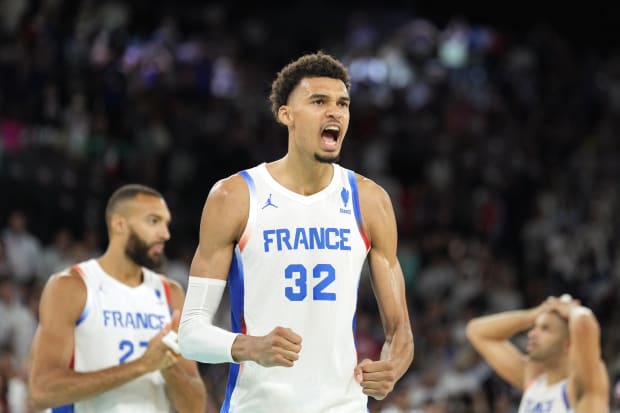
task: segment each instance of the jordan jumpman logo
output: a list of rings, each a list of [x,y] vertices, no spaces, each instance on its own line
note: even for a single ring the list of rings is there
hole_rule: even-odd
[[[273,204],[271,200],[272,194],[269,194],[269,196],[265,204],[261,209],[265,209],[266,207],[271,206],[277,208],[279,208],[274,204]]]

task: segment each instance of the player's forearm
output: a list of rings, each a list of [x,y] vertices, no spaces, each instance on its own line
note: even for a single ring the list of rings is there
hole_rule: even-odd
[[[213,325],[213,318],[219,306],[226,284],[224,280],[190,276],[178,334],[179,347],[183,356],[187,359],[199,361],[205,363],[213,363],[234,362],[230,351],[237,336],[236,334]]]
[[[575,306],[570,310],[568,319],[572,351],[579,356],[578,362],[583,370],[588,371],[587,376],[594,374],[589,370],[594,370],[598,369],[600,358],[600,326],[596,318],[593,313],[589,308],[581,306]]]
[[[534,308],[529,310],[522,310],[510,311],[497,314],[479,317],[471,320],[467,326],[467,335],[470,340],[475,341],[480,339],[501,341],[509,339],[510,337],[533,326],[536,319],[537,313]]]
[[[412,331],[410,327],[406,325],[402,325],[395,330],[394,334],[388,334],[382,348],[381,355],[381,360],[391,360],[395,363],[398,378],[402,377],[408,370],[414,358],[414,343]]]
[[[205,411],[206,405],[206,390],[203,382],[199,375],[189,374],[181,364],[180,362],[168,369],[160,370],[166,382],[166,393],[172,405],[177,412],[182,413],[201,413]]]
[[[82,400],[94,397],[104,392],[115,388],[141,376],[148,372],[145,366],[137,360],[95,372],[82,373],[64,369],[50,372],[46,374],[31,374],[29,389],[30,397],[36,409],[40,410],[61,405],[70,404]]]

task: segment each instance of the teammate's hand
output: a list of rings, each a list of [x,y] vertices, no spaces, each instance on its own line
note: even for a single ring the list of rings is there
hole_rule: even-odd
[[[355,379],[362,386],[363,393],[378,400],[382,400],[392,391],[397,380],[396,365],[390,360],[373,361],[369,359],[365,359],[356,366],[354,371]]]
[[[147,348],[141,359],[148,371],[154,371],[168,368],[176,364],[179,360],[179,356],[174,353],[162,340],[163,338],[169,331],[178,329],[180,313],[177,309],[173,313],[171,321],[166,325],[150,340]]]
[[[290,328],[276,327],[269,334],[259,337],[254,337],[252,360],[265,367],[279,366],[292,367],[297,359],[298,361],[302,338],[292,330]]]

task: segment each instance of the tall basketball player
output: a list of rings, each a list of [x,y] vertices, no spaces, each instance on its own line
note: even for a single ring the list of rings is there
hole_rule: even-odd
[[[338,165],[337,161],[349,123],[349,76],[342,63],[327,54],[321,52],[304,56],[284,67],[272,84],[271,102],[275,118],[288,129],[288,152],[283,158],[248,169],[218,182],[208,194],[201,221],[199,244],[192,263],[179,334],[181,350],[186,357],[208,363],[232,362],[223,412],[363,413],[367,411],[367,396],[383,399],[407,370],[413,358],[413,338],[405,297],[402,271],[397,258],[397,233],[393,209],[388,194],[376,183]],[[359,276],[366,257],[369,261],[374,289],[386,337],[379,360],[358,360],[354,340],[355,317]],[[232,314],[232,333],[216,327],[211,322],[229,282]]]
[[[37,409],[51,408],[52,412],[153,412],[168,413],[173,408],[179,412],[205,412],[206,393],[195,362],[185,359],[165,345],[162,338],[178,324],[184,293],[179,285],[149,269],[157,267],[163,256],[164,243],[170,238],[168,228],[170,213],[161,195],[153,189],[140,185],[127,185],[118,189],[109,199],[106,211],[109,242],[106,252],[99,258],[80,263],[60,274],[52,276],[44,288],[40,304],[40,323],[34,340],[29,388],[30,395]]]

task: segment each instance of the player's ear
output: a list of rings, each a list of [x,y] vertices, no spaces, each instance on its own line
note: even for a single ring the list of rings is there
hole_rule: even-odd
[[[285,105],[283,105],[279,107],[278,112],[278,121],[284,125],[288,126],[292,123],[293,117],[292,112],[289,106]]]
[[[121,234],[125,232],[127,227],[127,223],[125,217],[119,213],[113,213],[110,217],[109,225],[111,233],[117,235]]]

